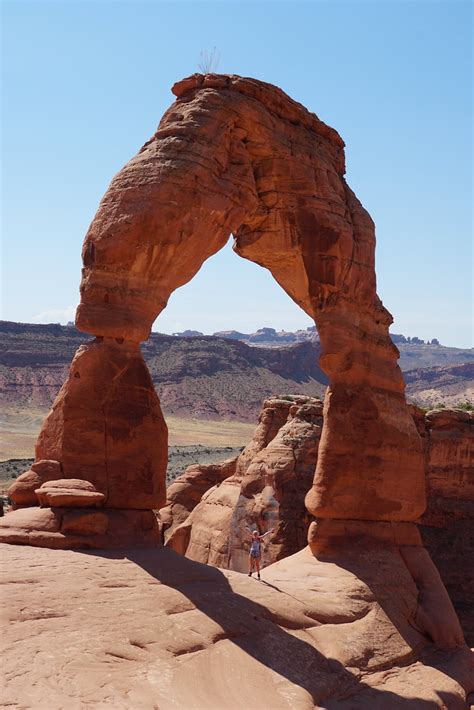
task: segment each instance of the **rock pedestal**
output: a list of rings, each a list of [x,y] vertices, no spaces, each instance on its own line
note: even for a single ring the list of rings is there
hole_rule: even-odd
[[[36,445],[36,461],[30,470],[19,477],[8,491],[15,507],[24,509],[5,516],[0,524],[0,539],[10,542],[56,547],[108,547],[126,544],[157,544],[160,538],[154,510],[160,508],[166,500],[165,483],[167,460],[167,428],[162,415],[159,402],[138,344],[99,338],[79,348],[72,362],[69,375],[44,423]],[[33,506],[43,505],[44,510],[38,512]]]

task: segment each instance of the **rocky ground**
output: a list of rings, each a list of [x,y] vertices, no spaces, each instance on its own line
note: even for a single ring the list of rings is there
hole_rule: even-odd
[[[2,569],[3,669],[7,681],[2,700],[4,707],[79,710],[84,707],[153,710],[200,710],[283,709],[370,710],[465,710],[474,679],[473,656],[465,646],[438,651],[409,621],[416,615],[418,593],[401,557],[391,550],[368,551],[350,549],[346,558],[325,562],[314,557],[309,548],[264,570],[261,582],[242,574],[195,563],[166,548],[79,552],[1,545]]]

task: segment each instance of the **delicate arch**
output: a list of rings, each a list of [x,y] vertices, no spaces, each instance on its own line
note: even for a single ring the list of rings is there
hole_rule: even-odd
[[[397,364],[398,352],[387,335],[391,317],[377,296],[374,261],[375,233],[373,222],[344,180],[344,144],[338,133],[274,86],[237,76],[195,75],[172,87],[177,99],[165,114],[155,134],[114,178],[87,233],[83,249],[84,268],[76,323],[80,329],[106,339],[123,339],[137,343],[147,338],[152,324],[174,290],[191,279],[207,258],[222,248],[231,232],[235,235],[235,252],[269,269],[280,285],[316,322],[322,343],[321,365],[330,380],[325,406],[325,422],[314,485],[307,497],[308,510],[319,517],[394,520],[415,520],[424,509],[424,477],[421,443],[405,403],[403,378]]]

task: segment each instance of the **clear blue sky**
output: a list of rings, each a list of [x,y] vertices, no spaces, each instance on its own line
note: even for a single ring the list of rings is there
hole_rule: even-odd
[[[347,145],[348,182],[376,221],[378,291],[395,318],[394,331],[464,347],[472,346],[472,63],[471,58],[472,4],[454,1],[300,2],[100,2],[22,2],[2,2],[3,61],[2,132],[3,319],[33,322],[63,322],[72,319],[78,295],[82,238],[112,177],[154,131],[163,112],[172,101],[170,86],[177,80],[198,70],[201,50],[220,50],[218,71],[255,77],[278,85],[339,131]],[[235,256],[228,247],[206,263],[194,280],[176,293],[154,327],[166,333],[191,327],[209,333],[227,327],[249,332],[264,325],[291,330],[311,323],[277,286],[268,272]]]

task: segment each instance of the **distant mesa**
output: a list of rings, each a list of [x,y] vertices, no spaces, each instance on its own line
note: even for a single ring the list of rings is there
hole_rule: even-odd
[[[306,341],[315,342],[319,342],[319,335],[315,326],[311,326],[304,329],[299,329],[295,331],[287,331],[283,330],[279,331],[271,327],[262,327],[251,333],[246,333],[235,330],[225,330],[214,332],[211,336],[222,338],[241,341],[250,345],[261,346],[272,346],[277,345],[284,346]],[[411,337],[400,334],[390,333],[391,340],[395,344],[426,345],[440,345],[440,341],[436,338],[426,341],[416,336]],[[187,329],[187,330],[171,333],[175,337],[208,337],[202,332],[197,330]]]

